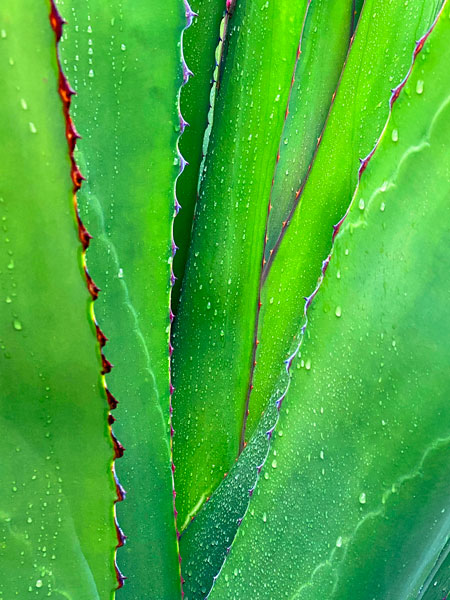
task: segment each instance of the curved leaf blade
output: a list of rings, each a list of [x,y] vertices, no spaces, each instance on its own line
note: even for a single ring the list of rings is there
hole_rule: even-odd
[[[279,375],[273,365],[288,357],[297,344],[297,337],[303,320],[302,299],[310,294],[315,287],[323,261],[332,246],[330,232],[346,211],[357,184],[361,158],[369,154],[382,130],[388,114],[390,90],[401,82],[409,67],[414,44],[432,24],[437,6],[442,4],[441,0],[434,1],[414,0],[406,4],[397,2],[387,3],[382,0],[367,0],[365,4],[333,105],[312,167],[301,193],[263,274],[258,332],[259,343],[256,354],[256,364],[252,381],[253,387],[250,397],[246,440],[250,439]]]
[[[448,248],[449,240],[449,188],[450,82],[448,73],[450,20],[448,4],[393,109],[388,127],[362,179],[350,212],[340,231],[321,287],[310,309],[308,332],[293,370],[291,388],[283,404],[278,431],[252,504],[210,598],[239,597],[250,589],[253,598],[270,598],[283,593],[299,600],[358,598],[409,600],[419,594],[449,542],[448,503],[450,482],[448,405],[449,379],[441,375],[447,372],[449,324],[446,307],[450,290]]]
[[[265,175],[273,172],[297,50],[301,23],[307,6],[306,0],[293,4],[283,0],[238,3],[229,23],[229,45],[218,96],[197,208],[189,260],[173,338],[174,412],[174,459],[176,467],[177,508],[182,529],[219,483],[238,455],[252,359],[254,327],[267,207],[263,199],[268,199],[271,182]],[[210,423],[218,424],[213,430]]]
[[[157,1],[115,2],[63,0],[63,15],[68,22],[61,48],[69,79],[78,93],[73,102],[72,116],[82,138],[78,143],[76,158],[87,180],[77,196],[83,221],[94,238],[87,254],[88,268],[102,291],[95,308],[96,318],[109,341],[104,351],[114,367],[107,377],[108,387],[119,402],[114,431],[127,450],[116,466],[117,474],[128,495],[117,509],[118,521],[128,540],[118,554],[118,565],[127,578],[117,597],[136,598],[143,588],[153,598],[177,598],[181,593],[173,498],[169,420],[170,394],[169,360],[170,290],[175,180],[179,172],[177,142],[180,126],[176,98],[183,78],[179,44],[186,21],[183,2],[168,0],[162,12]]]
[[[73,200],[73,186],[62,101],[58,92],[58,70],[55,36],[50,24],[50,1],[31,2],[19,1],[3,5],[0,44],[0,76],[3,83],[0,104],[0,150],[2,165],[0,173],[1,253],[0,276],[0,349],[0,429],[4,457],[0,470],[2,493],[0,513],[0,597],[73,597],[82,600],[107,600],[118,586],[114,562],[117,543],[113,505],[117,497],[111,466],[114,454],[108,423],[109,408],[100,375],[101,364],[95,330],[90,315],[92,304],[82,269],[81,249]]]
[[[271,209],[268,217],[265,259],[270,259],[270,251],[274,246],[288,217],[302,183],[307,176],[308,168],[312,161],[318,144],[349,47],[351,31],[353,0],[338,2],[331,0],[311,1],[305,20],[302,36],[301,51],[295,71],[286,120],[281,138],[278,163],[276,168],[271,196]]]

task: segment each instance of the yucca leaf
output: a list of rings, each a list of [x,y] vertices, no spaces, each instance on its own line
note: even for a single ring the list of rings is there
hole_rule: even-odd
[[[195,0],[190,2],[191,10],[197,14],[190,28],[186,30],[183,36],[183,50],[184,58],[189,69],[193,74],[180,96],[180,107],[183,118],[189,125],[184,132],[179,143],[180,152],[188,164],[177,181],[177,198],[181,208],[174,223],[174,236],[178,249],[174,259],[174,271],[177,278],[172,293],[172,307],[176,314],[186,260],[188,255],[195,206],[197,198],[197,191],[200,167],[203,156],[203,144],[205,132],[208,126],[208,116],[210,108],[210,99],[213,83],[213,74],[216,67],[215,51],[219,43],[220,24],[225,10],[225,0]]]
[[[440,600],[445,596],[446,566],[449,536],[450,426],[447,418],[449,389],[447,380],[449,320],[446,313],[450,287],[448,272],[450,165],[449,45],[450,15],[448,5],[417,59],[411,75],[394,106],[389,124],[363,176],[350,212],[340,230],[324,280],[310,308],[307,333],[293,366],[291,387],[283,404],[277,433],[260,482],[231,552],[209,598],[259,598],[288,597],[303,600],[330,599],[405,600],[420,597]],[[441,571],[442,581],[433,577]]]
[[[80,600],[102,600],[110,597],[118,584],[114,566],[115,547],[118,543],[113,516],[113,504],[117,497],[112,471],[113,445],[108,425],[108,403],[100,376],[101,364],[95,329],[90,313],[92,302],[82,267],[80,242],[73,199],[73,186],[62,100],[58,92],[59,83],[66,100],[68,89],[59,79],[55,34],[50,23],[50,1],[17,1],[2,5],[0,33],[0,78],[2,82],[0,105],[0,200],[2,256],[0,270],[0,379],[1,397],[0,430],[2,442],[0,524],[0,598],[5,599],[34,597],[73,598]],[[57,17],[53,15],[54,26],[58,28]]]
[[[265,268],[261,293],[261,308],[258,327],[257,363],[252,381],[253,389],[250,399],[246,439],[250,438],[279,376],[279,369],[273,369],[282,359],[286,359],[295,345],[302,318],[301,299],[310,294],[315,286],[323,259],[330,250],[332,229],[346,211],[357,183],[360,160],[369,154],[386,120],[389,108],[390,89],[398,85],[408,70],[415,41],[420,38],[433,22],[437,6],[442,4],[442,0],[413,0],[407,3],[367,0],[365,4],[332,108],[313,165],[282,232],[273,248],[273,253]]]
[[[253,336],[267,207],[263,199],[268,197],[272,180],[266,175],[273,172],[295,62],[302,22],[307,6],[306,0],[292,4],[281,0],[238,3],[228,25],[229,46],[221,81],[193,229],[192,242],[174,334],[173,372],[175,389],[174,402],[174,457],[176,468],[177,507],[182,528],[215,488],[238,454],[252,359]]]
[[[109,388],[119,402],[114,431],[127,450],[116,464],[117,474],[127,493],[126,503],[118,507],[118,519],[128,542],[118,553],[118,565],[128,579],[119,597],[138,598],[143,588],[151,598],[176,598],[181,594],[173,502],[169,421],[169,303],[172,253],[171,233],[174,210],[174,183],[180,167],[176,148],[180,127],[176,98],[182,79],[179,43],[186,22],[183,3],[176,0],[165,2],[163,11],[157,2],[116,2],[65,0],[61,5],[67,24],[61,50],[69,79],[78,93],[73,102],[72,116],[82,137],[78,144],[76,156],[86,180],[78,196],[82,218],[94,238],[87,255],[88,266],[102,292],[95,307],[95,315],[109,341],[104,352],[115,367],[107,377]]]

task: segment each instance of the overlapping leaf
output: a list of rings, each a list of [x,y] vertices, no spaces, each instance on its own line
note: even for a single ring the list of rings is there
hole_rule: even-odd
[[[210,598],[241,597],[244,590],[257,599],[284,595],[301,600],[359,598],[381,599],[442,598],[446,595],[448,540],[449,457],[448,384],[446,373],[449,324],[446,307],[450,289],[447,249],[450,240],[448,199],[450,187],[449,152],[450,81],[448,74],[450,20],[448,6],[419,56],[411,76],[394,107],[388,128],[364,174],[350,213],[339,234],[321,287],[310,309],[308,333],[295,360],[290,391],[284,401],[277,433],[262,480]]]
[[[76,598],[80,600],[101,600],[110,598],[118,584],[114,566],[114,556],[117,539],[113,515],[113,503],[117,497],[112,471],[113,446],[107,422],[109,408],[100,376],[101,365],[95,330],[90,316],[91,300],[81,266],[81,249],[73,201],[73,187],[62,100],[59,95],[55,34],[50,25],[50,1],[28,2],[19,0],[1,6],[0,77],[3,83],[0,104],[0,152],[2,159],[0,175],[1,253],[0,276],[0,429],[2,440],[0,531],[0,597],[5,600],[12,598]]]
[[[269,194],[271,182],[266,173],[273,173],[302,24],[307,5],[306,0],[294,4],[279,0],[270,1],[239,2],[228,25],[229,46],[220,86],[194,225],[192,242],[174,334],[173,370],[175,390],[174,401],[174,456],[176,467],[177,506],[182,528],[217,485],[238,454],[252,355],[254,322],[257,309],[257,297],[267,206],[264,200]]]
[[[268,322],[273,328],[258,336],[260,340],[257,368],[255,372],[254,388],[250,397],[250,431],[257,429],[250,446],[245,449],[238,462],[182,538],[181,547],[187,581],[185,589],[194,596],[203,588],[208,589],[219,570],[249,501],[248,490],[255,486],[258,467],[264,462],[268,449],[267,431],[272,429],[276,422],[277,412],[273,403],[286,389],[287,377],[281,364],[292,346],[292,336],[287,337],[286,331],[291,327],[294,335],[299,333],[303,318],[303,297],[312,292],[320,272],[321,263],[331,245],[333,226],[340,218],[339,204],[343,212],[352,195],[351,183],[346,179],[342,180],[342,169],[353,175],[356,183],[359,166],[358,152],[354,153],[351,145],[339,145],[348,132],[338,135],[338,121],[334,121],[334,136],[326,140],[325,134],[317,155],[308,185],[312,186],[314,169],[322,163],[327,165],[327,181],[318,172],[316,184],[312,187],[310,205],[302,215],[306,217],[303,223],[300,216],[292,237],[286,236],[282,243],[293,250],[277,256],[272,267],[279,265],[276,283],[279,287],[273,295],[278,302],[267,300],[267,290],[263,288],[262,311],[270,309]],[[395,56],[396,83],[400,82],[409,66],[416,39],[427,30],[436,11],[427,8],[421,3],[422,9],[410,13],[408,7],[391,5],[389,14],[382,12],[383,19],[374,19],[372,10],[363,14],[359,31],[364,33],[361,42],[356,39],[350,53],[328,124],[333,123],[335,111],[352,130],[351,123],[365,134],[360,144],[367,144],[366,155],[371,149],[367,140],[371,139],[373,144],[383,125],[379,110],[386,118],[389,108],[390,89],[392,82],[385,73],[386,47],[390,42],[390,55]],[[391,36],[394,24],[402,24],[406,15],[411,40],[406,46],[403,38]],[[372,72],[373,80],[370,89],[358,83],[366,69]],[[288,286],[292,305],[279,305],[278,300],[285,302],[282,292]],[[257,417],[271,398],[270,409],[259,423]],[[328,231],[322,231],[322,221],[330,220]],[[315,242],[316,238],[324,244],[322,255]],[[317,203],[318,195],[322,193],[324,187],[323,206]],[[311,247],[307,247],[304,237],[307,231]],[[264,286],[275,285],[270,279],[272,270]],[[256,406],[256,414],[251,421],[253,401]],[[367,116],[368,105],[372,107],[372,117]],[[340,185],[342,195],[334,194]],[[310,284],[299,290],[301,282]],[[265,315],[263,311],[261,320],[264,327]],[[267,362],[264,372],[260,364]],[[335,144],[340,150],[331,151]],[[299,248],[304,248],[304,256],[300,253]],[[209,546],[207,540],[213,544],[213,551]],[[291,239],[298,240],[297,246]],[[284,314],[285,322],[280,322]]]
[[[128,580],[118,595],[124,598],[139,598],[142,589],[153,598],[174,598],[181,594],[173,504],[169,420],[169,305],[172,252],[171,233],[174,208],[174,185],[179,169],[176,147],[180,126],[176,100],[182,77],[179,43],[186,22],[183,3],[173,0],[166,1],[163,12],[158,2],[114,2],[65,0],[60,6],[68,25],[60,48],[69,79],[78,94],[73,101],[72,116],[81,135],[76,156],[86,180],[78,196],[82,219],[94,238],[87,255],[88,266],[102,292],[95,308],[96,317],[109,341],[104,352],[115,367],[107,378],[109,388],[119,401],[114,431],[127,450],[116,466],[117,474],[127,493],[126,502],[117,508],[119,522],[127,537],[127,543],[118,553],[118,563]]]
[[[390,90],[400,83],[409,67],[414,44],[431,25],[441,0],[432,1],[414,0],[407,3],[387,3],[383,0],[366,0],[354,42],[350,51],[331,112],[309,175],[291,211],[287,225],[273,248],[272,256],[265,268],[261,293],[261,309],[258,327],[258,346],[247,428],[247,440],[251,436],[279,375],[279,370],[273,368],[282,359],[286,359],[296,344],[296,337],[302,321],[302,299],[311,293],[319,276],[322,261],[329,251],[331,240],[330,231],[346,211],[357,183],[359,163],[371,151],[388,115]]]

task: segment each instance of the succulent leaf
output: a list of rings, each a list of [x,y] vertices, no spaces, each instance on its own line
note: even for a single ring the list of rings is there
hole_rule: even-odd
[[[305,0],[293,4],[282,0],[237,3],[228,25],[228,50],[221,81],[197,205],[191,246],[173,338],[174,412],[174,457],[176,468],[177,507],[182,529],[219,483],[238,455],[252,358],[254,329],[267,207],[264,198],[268,199],[271,183],[266,173],[273,173],[302,24],[307,5]]]
[[[283,403],[278,428],[264,472],[210,599],[241,597],[243,590],[258,599],[284,595],[301,600],[358,598],[407,600],[418,597],[441,599],[445,596],[445,569],[448,550],[449,459],[448,380],[442,377],[448,362],[449,325],[446,307],[450,291],[448,248],[449,238],[449,164],[450,82],[448,73],[450,21],[448,5],[416,60],[411,75],[400,92],[378,147],[363,174],[349,214],[341,226],[320,288],[310,306],[307,333],[293,364],[291,387]],[[433,577],[441,564],[443,578],[440,582]]]
[[[114,519],[114,503],[118,497],[112,470],[114,449],[108,422],[109,406],[100,372],[102,367],[94,324],[91,316],[92,304],[83,267],[82,252],[73,191],[78,176],[69,156],[74,132],[64,113],[70,98],[69,88],[59,72],[56,50],[56,37],[51,24],[58,30],[60,23],[49,1],[29,2],[19,0],[2,5],[0,45],[0,78],[3,82],[0,103],[0,212],[1,216],[0,317],[0,430],[2,441],[0,532],[0,597],[5,599],[35,596],[87,600],[102,600],[110,597],[118,585],[114,562],[115,550],[118,542]]]
[[[206,130],[212,125],[208,121],[211,94],[213,85],[213,76],[216,66],[215,52],[219,44],[220,25],[225,9],[225,0],[195,0],[190,3],[191,10],[196,14],[191,27],[183,34],[183,52],[186,63],[193,74],[188,83],[182,90],[180,97],[180,108],[184,123],[188,124],[179,142],[180,151],[187,163],[186,167],[177,180],[176,193],[181,209],[174,223],[174,236],[178,249],[174,259],[174,271],[177,278],[172,293],[172,309],[176,314],[191,237],[191,233],[196,202],[200,168],[203,157],[203,143]]]
[[[186,21],[184,4],[175,0],[168,0],[161,11],[158,2],[116,2],[65,0],[60,6],[67,21],[61,51],[68,75],[77,93],[72,106],[72,115],[82,138],[78,143],[76,156],[86,180],[78,195],[81,217],[94,238],[87,254],[88,267],[102,291],[95,307],[96,318],[109,340],[104,352],[114,367],[107,377],[108,386],[119,402],[114,430],[126,449],[123,458],[116,463],[116,472],[128,498],[117,510],[119,522],[128,540],[118,554],[118,563],[128,581],[117,597],[136,598],[143,586],[153,598],[175,598],[181,594],[173,499],[169,415],[170,400],[169,351],[171,266],[173,253],[171,235],[174,212],[174,185],[180,168],[177,144],[180,128],[180,120],[175,100],[183,78],[179,44]],[[160,46],[161,39],[167,40],[163,50]]]

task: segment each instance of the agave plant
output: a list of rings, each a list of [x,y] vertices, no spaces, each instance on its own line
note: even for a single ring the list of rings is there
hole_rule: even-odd
[[[2,262],[0,266],[1,430],[4,444],[1,465],[0,599],[135,600],[248,600],[443,600],[450,591],[450,379],[449,374],[450,222],[450,0],[191,0],[54,0],[4,2],[0,12],[0,110]]]

